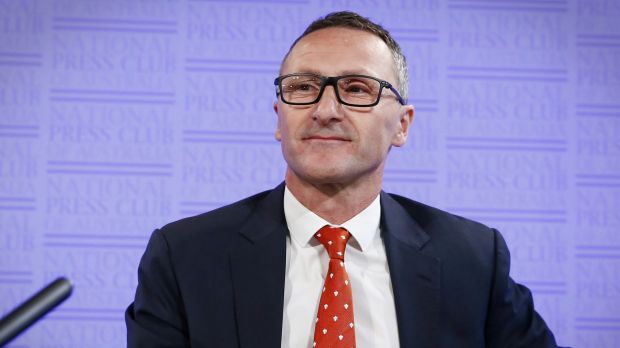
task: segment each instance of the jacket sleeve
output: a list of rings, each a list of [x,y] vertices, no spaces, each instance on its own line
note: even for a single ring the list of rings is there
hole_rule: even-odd
[[[509,277],[510,265],[510,254],[504,239],[498,231],[494,230],[495,259],[493,283],[490,303],[486,326],[486,341],[488,347],[507,348],[519,347],[528,348],[538,348],[557,347],[554,336],[541,317],[535,310],[531,293],[525,286],[516,283]]]
[[[145,252],[140,261],[138,272],[138,284],[134,302],[126,309],[125,316],[127,331],[127,347],[189,347],[186,317],[183,311],[183,305],[174,270],[171,263],[168,243],[161,230],[155,230],[150,239]]]

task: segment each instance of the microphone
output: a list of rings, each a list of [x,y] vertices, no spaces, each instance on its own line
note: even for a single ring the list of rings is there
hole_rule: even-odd
[[[55,280],[35,294],[30,298],[0,320],[0,347],[7,343],[35,322],[69,297],[73,289],[72,284],[65,277],[60,277]]]

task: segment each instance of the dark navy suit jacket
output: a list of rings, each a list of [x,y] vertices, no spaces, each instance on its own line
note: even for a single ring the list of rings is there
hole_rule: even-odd
[[[283,210],[283,185],[214,211],[172,223],[153,233],[139,267],[139,281],[135,301],[126,311],[128,347],[277,347],[281,344],[285,272],[287,227]],[[499,232],[483,225],[398,196],[381,192],[381,231],[386,250],[396,307],[400,343],[402,347],[428,348],[483,347],[556,347],[553,335],[534,309],[530,292],[509,277],[509,251]]]

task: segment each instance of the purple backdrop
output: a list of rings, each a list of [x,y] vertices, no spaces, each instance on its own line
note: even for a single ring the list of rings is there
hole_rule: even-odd
[[[560,344],[601,348],[620,347],[620,2],[604,0],[376,0],[158,1],[0,0],[0,313],[4,313],[55,277],[65,274],[76,283],[72,298],[13,343],[12,347],[124,347],[125,329],[122,314],[135,291],[137,263],[152,230],[168,221],[210,210],[280,183],[285,165],[273,133],[275,127],[273,78],[277,75],[279,61],[289,46],[311,20],[332,10],[353,9],[386,26],[399,40],[409,60],[412,101],[417,110],[409,145],[391,152],[384,188],[483,222],[502,230],[512,251],[513,277],[532,288],[537,306],[555,332]]]

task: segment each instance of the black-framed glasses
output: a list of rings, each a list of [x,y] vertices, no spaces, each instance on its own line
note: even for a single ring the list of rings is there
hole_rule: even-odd
[[[369,107],[377,105],[379,102],[384,88],[391,90],[397,98],[400,103],[405,106],[406,102],[394,87],[389,82],[365,75],[360,75],[356,74],[330,77],[317,75],[310,73],[295,73],[277,77],[274,81],[276,88],[276,94],[285,103],[293,105],[308,105],[316,103],[319,101],[327,85],[333,86],[338,101],[344,105],[359,107]]]

